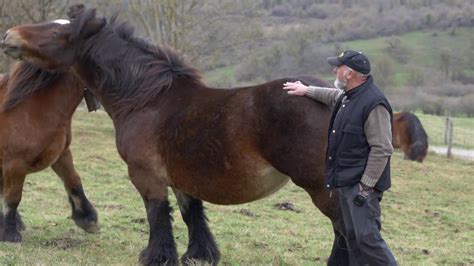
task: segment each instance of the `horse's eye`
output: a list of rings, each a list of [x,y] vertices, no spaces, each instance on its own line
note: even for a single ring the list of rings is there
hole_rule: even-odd
[[[58,32],[56,31],[55,30],[52,34],[54,38],[58,37]]]

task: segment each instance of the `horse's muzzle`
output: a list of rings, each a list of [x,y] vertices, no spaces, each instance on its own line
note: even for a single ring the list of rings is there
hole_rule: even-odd
[[[15,59],[21,59],[21,50],[16,46],[12,46],[6,45],[3,41],[1,42],[0,43],[0,47],[6,55],[7,55]]]
[[[10,31],[7,31],[7,32],[4,36],[2,41],[0,41],[0,49],[2,49],[6,55],[7,55],[15,59],[21,59],[21,54],[22,56],[21,50],[19,45],[15,43],[15,38],[15,37],[10,36]],[[16,42],[19,43],[17,40]]]

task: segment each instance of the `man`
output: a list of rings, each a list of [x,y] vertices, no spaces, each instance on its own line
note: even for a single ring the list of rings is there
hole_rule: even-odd
[[[380,234],[381,225],[379,204],[385,191],[390,187],[390,158],[393,151],[391,129],[392,108],[383,94],[374,83],[370,71],[370,63],[367,57],[360,52],[349,50],[336,57],[327,58],[328,63],[333,66],[336,77],[334,84],[337,89],[306,86],[299,81],[285,83],[283,89],[288,90],[288,94],[293,95],[306,96],[322,102],[334,110],[330,121],[325,174],[326,185],[328,189],[337,189],[339,196],[346,232],[345,236],[351,264],[360,265],[396,265],[396,261],[390,250]]]

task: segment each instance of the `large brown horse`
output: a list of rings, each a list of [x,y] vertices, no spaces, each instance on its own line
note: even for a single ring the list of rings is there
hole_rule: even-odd
[[[14,66],[9,74],[3,76],[0,81],[0,100],[1,104],[0,119],[0,191],[3,195],[4,205],[4,213],[0,212],[0,241],[21,242],[20,230],[23,225],[17,209],[22,197],[22,193],[25,176],[30,173],[42,170],[50,166],[63,181],[72,210],[72,217],[76,224],[88,232],[94,232],[98,231],[97,213],[83,192],[81,180],[74,167],[69,145],[71,140],[71,121],[73,113],[83,97],[84,91],[84,84],[78,79],[67,73],[52,74],[25,62],[20,62]]]
[[[195,69],[183,62],[178,54],[169,49],[151,45],[133,36],[133,29],[126,23],[116,23],[115,15],[109,22],[96,16],[95,10],[78,5],[70,9],[71,22],[62,25],[52,22],[14,27],[8,31],[1,45],[5,52],[11,56],[24,59],[46,69],[63,70],[69,67],[86,82],[87,86],[97,96],[112,119],[116,130],[116,142],[119,153],[128,166],[129,177],[143,199],[150,228],[148,246],[141,252],[140,261],[144,264],[176,264],[178,260],[176,246],[173,238],[167,187],[171,187],[176,195],[182,216],[188,227],[189,245],[181,261],[202,260],[217,264],[220,254],[206,221],[202,200],[217,204],[238,204],[260,199],[278,190],[290,179],[297,185],[305,189],[318,209],[331,219],[336,234],[329,264],[348,264],[348,254],[345,246],[343,226],[337,200],[338,196],[326,189],[323,176],[328,125],[331,111],[324,105],[305,97],[290,96],[282,89],[283,83],[296,79],[281,79],[250,87],[229,89],[217,89],[206,87]]]
[[[401,148],[405,155],[405,159],[408,159],[414,161],[423,162],[423,161],[427,154],[428,146],[428,137],[420,121],[417,116],[411,113],[407,112],[400,112],[396,113],[393,113],[393,126],[392,130],[393,134],[393,141],[392,141],[394,148]]]

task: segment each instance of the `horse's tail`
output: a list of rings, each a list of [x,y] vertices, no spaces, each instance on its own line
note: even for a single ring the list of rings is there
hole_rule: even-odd
[[[411,141],[409,159],[414,161],[423,162],[423,161],[427,154],[428,146],[428,136],[421,123],[417,116],[411,113],[407,113],[407,122],[408,126],[407,129],[409,137]]]

